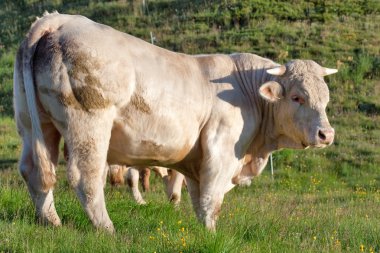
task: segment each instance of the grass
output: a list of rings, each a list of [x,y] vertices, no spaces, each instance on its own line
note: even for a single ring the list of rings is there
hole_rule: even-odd
[[[227,195],[218,225],[218,231],[215,235],[207,232],[195,219],[188,196],[184,193],[184,198],[178,210],[166,202],[160,182],[156,179],[152,181],[153,187],[152,192],[145,195],[150,204],[143,206],[136,205],[124,188],[111,188],[107,186],[106,195],[108,210],[118,232],[113,237],[93,229],[65,179],[64,168],[59,169],[59,182],[55,192],[57,209],[63,221],[62,228],[53,228],[36,225],[33,206],[30,201],[24,184],[15,171],[6,170],[2,172],[0,200],[0,251],[21,252],[49,252],[53,251],[72,252],[103,252],[107,251],[128,252],[298,252],[302,251],[313,252],[360,252],[360,245],[364,245],[367,253],[371,247],[377,253],[380,249],[380,226],[379,221],[380,194],[379,190],[361,188],[353,189],[343,182],[332,180],[324,174],[312,173],[302,173],[302,178],[293,176],[292,170],[286,169],[278,174],[273,182],[267,172],[249,188],[237,188]]]
[[[106,1],[84,0],[63,1],[15,0],[0,2],[0,252],[101,252],[105,251],[132,252],[380,252],[380,38],[380,4],[378,0],[317,1],[313,0],[281,1],[252,0],[234,1],[206,1],[150,0],[144,7],[140,1]],[[210,234],[197,222],[185,189],[179,210],[168,204],[159,179],[153,178],[151,193],[144,194],[149,203],[145,206],[137,206],[124,188],[106,188],[107,207],[117,230],[116,236],[109,236],[93,229],[67,182],[62,161],[58,171],[59,182],[55,191],[57,209],[64,225],[60,228],[44,227],[36,224],[33,208],[24,183],[16,168],[21,147],[12,116],[12,69],[16,49],[34,18],[46,10],[82,14],[94,20],[150,41],[150,31],[156,36],[155,44],[168,49],[188,53],[212,53],[253,52],[282,63],[295,58],[313,59],[327,67],[339,68],[338,74],[326,77],[331,93],[328,115],[336,133],[335,144],[327,149],[302,151],[284,150],[274,154],[275,178],[271,179],[268,170],[248,188],[236,188],[226,195],[216,234]]]
[[[333,171],[327,172],[320,166],[326,162],[320,161],[316,155],[308,155],[305,161],[296,163],[293,158],[300,159],[307,153],[288,150],[275,156],[275,178],[272,180],[268,169],[247,188],[236,188],[226,195],[216,235],[209,233],[197,221],[193,212],[188,195],[183,188],[183,199],[179,208],[175,208],[167,202],[162,184],[158,178],[153,177],[151,192],[144,195],[149,205],[140,206],[135,203],[124,187],[113,188],[107,185],[106,190],[107,207],[117,231],[116,235],[111,236],[95,230],[90,223],[66,179],[63,160],[58,168],[58,184],[55,190],[56,207],[63,223],[63,227],[57,228],[40,226],[36,223],[33,206],[29,198],[25,184],[15,168],[19,151],[19,141],[14,134],[14,122],[8,118],[3,118],[1,122],[2,130],[0,137],[3,143],[15,143],[2,146],[0,156],[2,161],[9,160],[0,168],[0,252],[110,252],[271,252],[360,252],[361,245],[365,247],[365,252],[380,252],[380,212],[380,192],[377,179],[369,178],[367,182],[361,178],[351,182]],[[292,162],[294,166],[284,165]]]

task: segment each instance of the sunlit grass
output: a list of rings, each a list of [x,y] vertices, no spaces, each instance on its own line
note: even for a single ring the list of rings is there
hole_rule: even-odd
[[[305,251],[310,252],[358,252],[361,244],[367,249],[379,250],[380,216],[378,211],[380,207],[380,192],[378,188],[368,189],[360,187],[353,189],[342,182],[332,183],[328,176],[312,172],[299,172],[297,177],[290,168],[276,174],[273,181],[268,172],[256,179],[250,187],[236,188],[226,195],[225,201],[218,224],[218,232],[214,234],[209,233],[197,222],[185,189],[183,191],[183,200],[178,210],[167,202],[160,179],[152,178],[152,192],[144,194],[149,203],[145,206],[140,206],[135,203],[125,187],[113,188],[106,186],[106,197],[108,210],[117,230],[116,235],[110,236],[94,229],[87,218],[78,201],[66,181],[64,168],[60,167],[58,175],[60,179],[55,192],[57,209],[63,221],[63,226],[59,228],[44,227],[36,224],[33,207],[21,178],[16,171],[3,171],[1,175],[2,182],[0,196],[0,250],[30,251],[47,252],[52,250],[65,252],[69,251],[82,252],[96,251],[147,252],[285,252]]]

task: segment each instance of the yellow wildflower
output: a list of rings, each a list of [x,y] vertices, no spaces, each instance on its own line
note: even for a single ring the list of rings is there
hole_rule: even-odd
[[[360,252],[364,252],[365,248],[363,244],[361,244],[360,247]]]
[[[186,242],[184,237],[181,237],[182,246],[185,247],[186,246]]]

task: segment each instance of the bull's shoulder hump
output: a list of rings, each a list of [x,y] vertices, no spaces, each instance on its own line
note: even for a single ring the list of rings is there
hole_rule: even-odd
[[[224,73],[228,74],[234,71],[235,66],[233,61],[229,55],[223,54],[207,54],[203,55],[194,55],[193,57],[203,72],[206,72],[212,75],[213,72],[215,74],[220,73]]]
[[[213,63],[219,62],[224,63],[231,63],[231,59],[232,60],[230,56],[226,54],[200,54],[198,55],[193,55],[194,59],[196,59],[198,62]]]
[[[258,55],[250,53],[234,53],[230,55],[231,58],[238,67],[243,69],[252,68],[256,68],[269,67],[278,66],[279,64],[267,58],[262,57]]]

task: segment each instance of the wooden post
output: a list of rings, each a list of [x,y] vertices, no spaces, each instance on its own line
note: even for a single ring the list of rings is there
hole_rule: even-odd
[[[152,31],[150,33],[151,40],[151,44],[155,45],[154,44],[155,38]]]
[[[271,173],[271,177],[273,181],[274,179],[274,175],[273,162],[273,158],[271,153],[270,155],[270,161]]]

